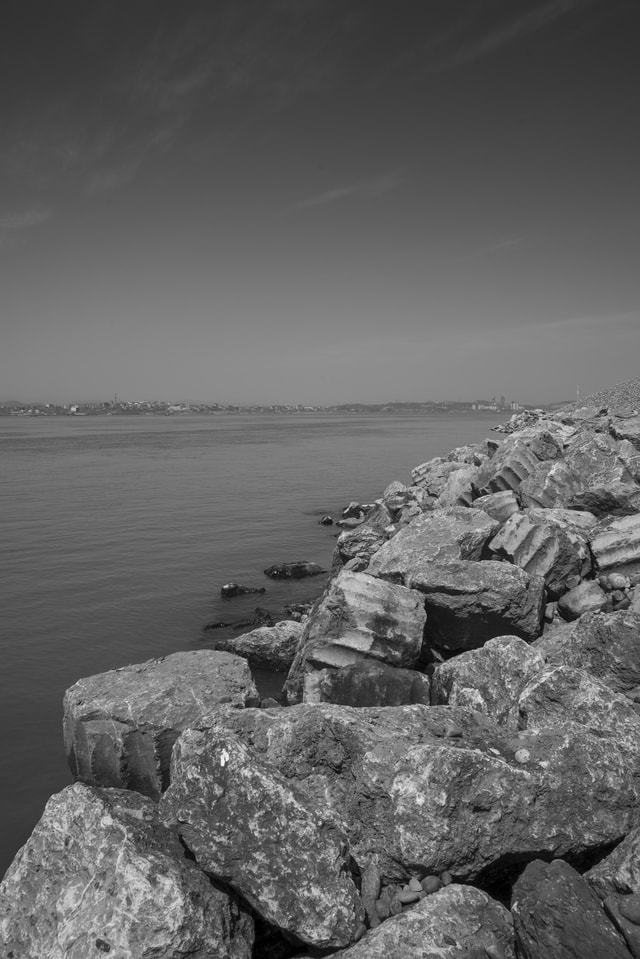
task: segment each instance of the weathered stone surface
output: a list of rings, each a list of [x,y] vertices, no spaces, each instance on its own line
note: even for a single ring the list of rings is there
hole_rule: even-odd
[[[229,727],[203,730],[188,729],[177,741],[172,758],[171,785],[160,801],[162,819],[180,834],[203,870],[233,887],[268,922],[278,926],[284,933],[317,948],[339,948],[353,942],[365,912],[348,868],[348,845],[343,831],[315,808],[296,784],[277,771],[267,758],[241,741]],[[291,710],[254,710],[257,714],[287,713]]]
[[[618,441],[617,445],[618,451],[620,457],[627,467],[632,476],[636,482],[640,483],[640,449],[636,448],[628,439]]]
[[[347,666],[368,657],[398,667],[413,667],[417,662],[421,652],[426,615],[423,597],[416,591],[377,579],[367,574],[342,571],[332,582],[328,590],[315,606],[307,622],[285,686],[288,702],[299,702],[302,696],[305,673],[318,669]]]
[[[640,414],[633,417],[613,420],[611,427],[611,432],[614,437],[619,440],[627,440],[636,449],[640,451]]]
[[[521,639],[513,636],[501,636],[488,641],[482,648],[463,653],[437,666],[432,677],[431,702],[436,705],[464,706],[486,714],[500,725],[515,730],[518,726],[518,701],[522,691],[530,680],[544,668],[544,660],[541,654]]]
[[[603,572],[614,570],[621,573],[634,574],[640,573],[640,513],[621,517],[608,521],[603,521],[594,528],[590,542],[591,547],[597,569]]]
[[[446,458],[450,461],[476,466],[482,465],[489,458],[488,443],[488,439],[478,443],[454,448],[448,454]]]
[[[519,512],[520,506],[516,495],[513,490],[508,489],[498,492],[481,496],[474,500],[473,507],[481,509],[491,517],[496,520],[501,524],[505,523],[512,514]]]
[[[555,511],[538,510],[532,515],[528,513],[516,513],[510,517],[489,544],[489,548],[496,556],[504,558],[531,574],[543,577],[550,597],[555,600],[566,591],[566,582],[569,577],[575,575],[582,577],[590,571],[590,554],[586,535],[581,535],[566,530],[558,523],[549,522],[542,514]]]
[[[510,863],[551,856],[573,857],[605,849],[636,825],[640,816],[640,742],[632,747],[571,722],[557,728],[511,733],[474,710],[446,706],[352,709],[342,706],[305,704],[278,710],[233,710],[222,706],[210,719],[210,729],[202,731],[201,753],[209,758],[212,781],[219,777],[220,750],[224,748],[238,758],[233,780],[244,777],[236,740],[240,740],[253,756],[245,760],[251,770],[259,764],[263,796],[285,790],[282,779],[305,796],[308,807],[348,837],[352,856],[361,869],[374,862],[384,882],[407,882],[414,874],[441,875],[446,869],[458,880],[472,880]],[[251,802],[264,803],[257,792],[249,796],[242,818],[263,815],[250,811]],[[237,786],[225,780],[225,802],[234,803]],[[200,797],[209,788],[196,780],[190,788]],[[173,805],[175,822],[192,818]],[[213,809],[213,799],[204,797],[203,809]],[[243,847],[239,862],[253,853]],[[202,866],[211,868],[194,848]]]
[[[610,482],[612,483],[595,486],[575,495],[570,503],[573,509],[580,510],[587,510],[596,517],[615,516],[626,516],[640,512],[640,487],[635,483]]]
[[[181,730],[195,724],[220,702],[230,702],[237,707],[258,705],[260,698],[246,660],[226,652],[199,650],[178,653],[81,679],[66,691],[64,699],[64,742],[70,769],[77,780],[94,785],[134,789],[156,800],[168,783],[171,749]]]
[[[445,481],[435,504],[437,508],[445,508],[455,506],[470,506],[474,499],[479,467],[470,465],[462,465],[459,469],[452,473]]]
[[[524,508],[539,507],[546,508],[567,507],[577,493],[586,487],[586,480],[562,460],[552,462],[543,462],[536,465],[530,472],[529,476],[522,482],[519,492],[521,502]]]
[[[566,621],[572,621],[587,613],[602,610],[607,606],[607,596],[598,583],[593,580],[585,580],[562,595],[559,599],[557,605],[558,612]]]
[[[291,620],[284,620],[270,627],[261,627],[237,636],[223,637],[215,637],[209,641],[214,649],[230,652],[244,658],[252,668],[267,669],[277,672],[288,672],[292,662],[303,631],[302,623]]]
[[[640,828],[634,828],[609,855],[586,873],[585,877],[602,901],[613,895],[640,894]]]
[[[399,514],[405,513],[408,507],[414,507],[420,514],[425,501],[425,493],[424,489],[414,486],[406,486],[398,481],[394,481],[387,486],[383,494],[382,502],[393,518],[398,518]]]
[[[453,560],[476,560],[481,558],[485,545],[498,531],[499,524],[480,510],[456,507],[427,512],[401,530],[372,556],[368,570],[373,575],[396,582],[405,582],[408,576],[433,563],[443,563]]]
[[[564,460],[569,467],[579,474],[585,484],[590,487],[612,482],[630,482],[633,478],[626,464],[619,454],[618,446],[611,436],[603,433],[597,433],[586,430],[578,433],[568,444],[564,454]]]
[[[82,959],[105,954],[126,959],[182,959],[187,955],[196,959],[250,959],[253,948],[253,921],[231,896],[216,889],[197,865],[186,858],[179,838],[160,823],[155,803],[136,793],[74,784],[52,797],[26,845],[19,851],[0,886],[0,952],[5,959]]]
[[[606,899],[604,904],[606,913],[611,919],[617,929],[621,933],[632,956],[636,959],[640,959],[640,895],[631,895],[625,897],[613,896]]]
[[[599,901],[585,880],[569,865],[560,859],[550,863],[535,861],[528,865],[513,889],[512,910],[518,953],[525,959],[587,959],[630,959],[630,955],[622,938],[606,915]]]
[[[356,707],[381,706],[398,706],[419,703],[428,705],[430,700],[430,684],[427,676],[415,670],[397,668],[371,660],[363,660],[350,666],[336,669],[325,669],[305,674],[303,701],[307,703],[325,702]]]
[[[343,565],[357,557],[361,557],[368,563],[371,557],[395,532],[393,517],[385,505],[380,504],[371,510],[362,524],[354,530],[349,530],[342,533],[337,540],[331,571],[333,576],[337,575]]]
[[[439,496],[448,478],[462,467],[463,463],[446,459],[442,457],[436,457],[414,468],[411,473],[413,485],[421,488],[430,496],[435,497]]]
[[[328,572],[315,562],[305,561],[294,561],[296,562],[281,563],[275,564],[264,570],[264,574],[274,579],[298,579],[313,576]]]
[[[544,580],[540,577],[532,576],[512,564],[493,561],[473,562],[460,561],[443,564],[429,563],[407,572],[405,578],[406,585],[424,594],[427,617],[425,632],[425,646],[448,654],[479,647],[493,637],[512,634],[531,642],[541,633],[544,610]]]
[[[614,692],[603,682],[590,675],[584,670],[562,665],[547,667],[532,678],[522,691],[518,701],[518,724],[521,729],[541,729],[572,721],[581,724],[594,731],[628,743],[632,749],[640,740],[640,714],[623,694]]]
[[[508,489],[518,490],[523,482],[541,461],[557,459],[561,454],[561,447],[546,430],[538,430],[536,435],[531,435],[527,437],[514,434],[504,441],[492,457],[480,469],[477,479],[477,491],[480,496]]]
[[[378,928],[367,933],[360,942],[338,954],[345,959],[470,959],[475,956],[485,959],[515,959],[513,923],[506,908],[475,887],[452,884],[423,899],[407,912],[391,918]]]
[[[555,664],[565,664],[586,670],[617,692],[623,693],[636,688],[640,683],[640,613],[630,610],[620,612],[587,614],[574,624],[559,630],[556,636],[535,645],[547,658],[548,662]]]

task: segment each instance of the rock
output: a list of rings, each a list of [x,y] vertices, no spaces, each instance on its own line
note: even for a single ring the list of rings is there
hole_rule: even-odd
[[[550,959],[554,957],[565,959],[584,959],[588,956],[600,959],[631,959],[623,939],[608,919],[599,901],[585,880],[566,862],[556,860],[550,863],[535,861],[528,865],[514,887],[511,908],[518,952],[524,959]]]
[[[490,551],[497,557],[504,558],[528,572],[543,577],[550,597],[555,600],[566,590],[565,581],[572,575],[582,576],[588,574],[591,564],[587,536],[569,530],[539,515],[555,512],[551,510],[540,510],[533,513],[516,513],[510,517],[489,544]]]
[[[463,464],[459,462],[453,462],[442,457],[436,457],[414,468],[411,474],[413,484],[422,489],[430,496],[435,498],[440,495],[448,479],[462,468]]]
[[[361,888],[360,892],[362,901],[370,924],[375,923],[375,920],[380,918],[376,909],[376,902],[380,894],[381,883],[379,871],[374,863],[368,863],[364,869],[361,876]]]
[[[486,959],[515,959],[513,929],[511,917],[507,909],[484,892],[473,887],[453,884],[422,900],[406,912],[389,919],[375,929],[370,931],[355,945],[338,954],[345,959],[440,959],[471,959],[476,956]]]
[[[271,626],[263,626],[238,636],[218,637],[211,643],[213,649],[230,652],[246,659],[251,668],[266,669],[274,672],[287,673],[294,658],[303,630],[302,622],[286,620]]]
[[[501,524],[505,523],[510,516],[519,511],[519,505],[517,497],[513,489],[502,490],[502,491],[481,496],[474,500],[473,507],[481,509],[489,516],[497,521]]]
[[[564,664],[584,669],[617,692],[623,693],[640,685],[640,644],[637,639],[640,634],[640,613],[629,610],[623,612],[587,614],[574,624],[560,631],[558,638],[536,645],[546,656],[549,663]]]
[[[640,451],[631,443],[627,439],[618,441],[617,446],[619,457],[626,465],[630,473],[636,482],[640,483]]]
[[[158,659],[81,679],[66,691],[64,699],[64,739],[67,758],[73,776],[80,781],[98,786],[124,787],[157,799],[168,783],[171,749],[182,729],[194,724],[221,702],[229,702],[238,708],[259,704],[259,696],[246,661],[229,653],[202,650],[177,653]]]
[[[480,469],[476,482],[478,495],[485,495],[503,490],[519,490],[522,483],[541,461],[556,460],[561,454],[561,448],[546,430],[540,430],[535,436],[525,437],[514,434],[504,441],[492,457]]]
[[[541,507],[547,509],[561,507],[567,507],[577,493],[584,489],[586,482],[580,475],[563,461],[559,460],[554,462],[545,462],[537,464],[520,486],[519,495],[523,507]]]
[[[480,466],[489,458],[488,441],[483,442],[452,449],[447,456],[447,460],[474,466]]]
[[[534,640],[541,632],[544,612],[544,582],[541,577],[530,576],[523,570],[510,564],[493,561],[474,562],[459,561],[443,564],[429,563],[405,574],[406,586],[424,593],[427,616],[423,654],[428,648],[447,655],[481,646],[490,639],[504,635],[515,635],[528,641]]]
[[[477,466],[465,465],[449,475],[442,487],[435,504],[436,508],[444,508],[458,506],[469,506],[473,503],[479,470]]]
[[[490,640],[482,648],[463,653],[435,667],[432,679],[432,704],[462,706],[476,710],[489,716],[500,725],[516,730],[518,726],[518,703],[521,692],[530,680],[544,669],[544,660],[541,654],[520,638],[512,636],[501,636]]]
[[[214,887],[196,864],[187,859],[177,835],[161,825],[155,803],[137,793],[108,789],[95,789],[75,783],[49,799],[43,815],[26,844],[19,851],[0,886],[0,953],[7,959],[72,959],[104,955],[141,959],[210,959],[213,955],[233,959],[250,959],[254,945],[253,921],[235,898]]]
[[[266,592],[265,587],[251,587],[234,583],[227,583],[221,587],[221,594],[222,598],[232,598],[239,595],[258,593],[262,594]]]
[[[385,579],[406,584],[407,576],[413,575],[426,566],[436,563],[443,563],[452,560],[475,560],[481,558],[485,545],[498,532],[499,524],[480,510],[457,507],[453,507],[424,514],[402,529],[372,556],[368,570],[370,574]]]
[[[569,504],[576,510],[587,510],[597,517],[616,516],[627,516],[640,512],[640,487],[635,483],[611,483],[591,488],[575,495]]]
[[[593,580],[586,580],[562,595],[558,600],[557,607],[559,613],[565,620],[570,621],[577,619],[586,613],[604,609],[607,603],[606,595],[598,583]]]
[[[600,899],[604,901],[611,896],[617,895],[640,894],[640,827],[631,830],[617,847],[604,859],[585,873],[585,877]]]
[[[318,521],[318,525],[329,526],[333,525],[333,518],[328,514],[321,517]]]
[[[622,420],[617,420],[612,423],[611,430],[612,435],[618,440],[627,440],[636,450],[640,451],[640,415],[638,415]]]
[[[328,572],[315,562],[303,561],[283,563],[272,565],[263,572],[272,579],[297,579],[319,575]]]
[[[382,581],[366,574],[343,571],[332,582],[315,607],[306,624],[285,687],[289,702],[301,701],[305,673],[328,667],[347,666],[367,657],[399,667],[411,667],[416,664],[421,652],[425,620],[424,601],[418,592]]]
[[[609,897],[604,904],[606,913],[611,919],[618,930],[622,935],[632,956],[640,958],[640,896],[633,895],[625,897]]]
[[[438,875],[447,870],[458,880],[472,881],[500,874],[504,868],[539,857],[561,856],[571,858],[603,852],[638,823],[640,794],[640,742],[630,745],[568,721],[555,728],[511,733],[474,710],[448,706],[411,706],[353,709],[343,706],[305,704],[277,710],[235,710],[221,706],[210,718],[199,748],[204,758],[237,739],[250,751],[245,757],[250,771],[259,763],[263,795],[278,795],[286,785],[304,796],[308,809],[347,837],[351,856],[361,871],[371,862],[377,866],[383,884],[409,882],[418,867],[423,875]],[[225,782],[225,802],[235,803],[236,786]],[[189,788],[199,797],[205,787],[196,776]],[[241,818],[263,815],[248,806]],[[174,805],[175,822],[188,816]],[[217,818],[207,794],[201,801]],[[201,865],[209,872],[209,864],[194,850]],[[226,830],[226,812],[217,829]],[[258,805],[264,801],[254,792],[252,801]],[[242,846],[238,868],[244,863],[245,850]],[[235,779],[242,779],[238,767],[234,767]],[[447,735],[447,727],[457,730],[454,736]]]
[[[325,669],[305,674],[303,701],[307,703],[327,702],[355,707],[382,706],[390,707],[416,703],[429,704],[430,696],[430,686],[428,677],[418,671],[393,667],[373,660],[362,660],[352,665],[335,669]]]
[[[330,572],[334,577],[345,564],[357,557],[364,559],[367,566],[371,556],[395,533],[392,516],[387,507],[381,504],[372,509],[362,524],[356,529],[343,532],[338,538]]]
[[[174,746],[170,785],[159,804],[164,823],[177,830],[203,870],[233,888],[269,923],[277,926],[287,936],[319,949],[335,949],[351,944],[364,918],[364,909],[349,871],[348,843],[342,830],[312,805],[296,783],[277,771],[267,759],[244,743],[227,728],[200,730],[188,729]],[[252,710],[258,716],[276,716],[289,710]]]
[[[352,519],[359,519],[366,515],[371,510],[372,506],[371,504],[362,504],[352,501],[348,506],[344,508],[341,514],[341,520]]]
[[[584,430],[577,433],[568,444],[564,456],[565,463],[580,476],[587,487],[598,487],[604,483],[619,482],[624,483],[631,482],[633,478],[626,463],[620,456],[618,445],[609,435]]]
[[[596,569],[602,572],[614,571],[624,574],[640,574],[640,512],[634,515],[618,517],[611,520],[604,520],[594,528],[590,542],[591,549],[595,560]]]

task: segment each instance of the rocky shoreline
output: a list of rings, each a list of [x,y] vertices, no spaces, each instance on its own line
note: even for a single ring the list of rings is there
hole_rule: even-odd
[[[64,742],[75,783],[54,796],[0,885],[0,941],[5,959],[85,959],[105,953],[117,959],[281,959],[337,955],[350,959],[536,959],[640,957],[640,380],[560,411],[515,414],[496,436],[415,467],[409,485],[394,481],[337,540],[328,585],[303,621],[282,621],[212,645],[79,680],[64,696]],[[260,698],[251,670],[271,668],[283,673],[282,701]]]

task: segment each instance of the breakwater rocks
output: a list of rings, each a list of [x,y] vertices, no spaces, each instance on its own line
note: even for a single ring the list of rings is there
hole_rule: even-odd
[[[501,435],[417,466],[408,485],[395,480],[337,539],[327,588],[300,623],[285,622],[236,637],[220,649],[183,653],[78,681],[65,695],[64,740],[76,783],[52,797],[32,836],[16,857],[0,888],[0,943],[6,959],[74,959],[109,954],[120,959],[343,957],[347,959],[516,959],[640,957],[640,412],[592,407],[512,417]],[[283,674],[282,702],[261,700],[250,670],[270,666]]]

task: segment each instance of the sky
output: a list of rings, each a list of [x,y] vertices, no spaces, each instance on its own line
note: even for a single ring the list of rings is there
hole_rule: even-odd
[[[0,41],[0,400],[66,403],[109,399],[319,404],[492,398],[493,394],[526,404],[571,401],[640,375],[640,59],[636,53],[640,10],[637,0],[188,0],[5,0]]]

